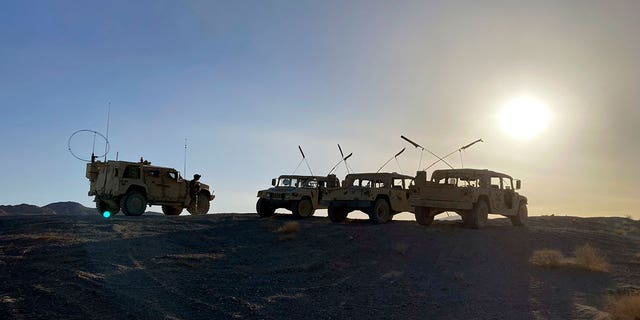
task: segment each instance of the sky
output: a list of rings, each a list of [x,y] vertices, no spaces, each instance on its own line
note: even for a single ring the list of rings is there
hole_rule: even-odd
[[[425,152],[420,166],[420,152],[399,137],[405,135],[441,157],[480,137],[485,141],[457,154],[447,159],[452,165],[501,171],[523,180],[522,194],[528,196],[530,215],[629,216],[640,219],[640,177],[638,131],[640,116],[640,2],[634,1],[329,1],[1,1],[0,6],[0,164],[6,169],[0,182],[0,204],[46,204],[58,201],[74,201],[93,207],[84,163],[68,153],[68,138],[79,129],[94,130],[106,135],[109,120],[109,159],[136,160],[143,156],[154,164],[183,169],[185,144],[187,138],[187,178],[197,172],[216,192],[211,212],[254,212],[257,191],[269,187],[271,178],[292,173],[301,158],[297,146],[302,145],[314,174],[326,174],[340,158],[337,144],[352,155],[348,164],[358,172],[372,172],[405,146],[407,150],[384,170],[413,174],[436,159]],[[540,133],[528,139],[519,139],[501,129],[500,117],[507,102],[521,96],[533,97],[547,108],[550,120]],[[74,153],[90,157],[93,136],[78,134],[71,142]],[[95,149],[103,150],[105,142],[97,140]],[[337,172],[341,178],[347,173],[342,165]],[[441,163],[427,171],[446,167]],[[304,164],[297,173],[307,173]]]

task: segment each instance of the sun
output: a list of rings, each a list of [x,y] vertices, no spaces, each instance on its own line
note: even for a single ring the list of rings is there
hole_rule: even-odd
[[[548,125],[550,116],[549,111],[545,104],[538,100],[528,96],[520,96],[509,101],[505,104],[500,119],[500,125],[503,131],[512,137],[519,140],[529,140],[539,135]]]

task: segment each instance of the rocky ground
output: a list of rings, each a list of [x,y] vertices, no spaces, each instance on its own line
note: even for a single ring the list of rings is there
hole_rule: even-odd
[[[602,310],[606,295],[640,289],[640,221],[619,218],[534,217],[527,228],[511,226],[506,219],[491,220],[490,226],[482,230],[467,230],[455,222],[441,222],[429,227],[418,226],[414,221],[394,221],[385,225],[372,225],[363,220],[350,220],[343,224],[332,224],[325,218],[298,220],[300,230],[291,234],[278,233],[278,229],[292,220],[289,214],[262,220],[252,214],[217,214],[202,216],[155,216],[102,218],[96,215],[60,216],[0,216],[0,319],[129,319],[281,319],[285,318],[340,319],[586,319],[595,317],[585,310]],[[575,247],[588,243],[604,252],[611,265],[609,272],[596,272],[573,268],[544,268],[533,266],[529,261],[533,251],[544,248],[558,249],[569,256]]]

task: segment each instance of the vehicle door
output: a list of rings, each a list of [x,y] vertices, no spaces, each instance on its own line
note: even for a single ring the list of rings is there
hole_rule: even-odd
[[[121,180],[119,186],[126,189],[131,185],[145,185],[142,178],[141,167],[138,165],[127,165],[124,169]],[[114,180],[115,183],[118,180]],[[127,190],[122,190],[123,192]]]
[[[505,208],[505,212],[514,214],[517,213],[518,208],[518,204],[516,202],[516,198],[514,186],[513,182],[511,178],[503,177],[502,179],[503,193],[503,197]]]
[[[368,200],[371,196],[371,180],[367,179],[355,179],[352,184],[352,187],[346,189],[347,193],[345,196],[345,200]]]
[[[504,194],[502,185],[502,181],[501,177],[492,176],[490,179],[489,198],[490,196],[491,207],[489,211],[490,213],[499,214],[503,214],[506,208],[504,198]]]
[[[304,183],[300,186],[303,187],[305,191],[304,191],[303,195],[307,195],[310,197],[312,204],[314,208],[318,206],[318,202],[320,197],[320,181],[319,181],[315,178],[311,178],[302,182]]]
[[[408,203],[408,193],[407,186],[404,179],[400,178],[392,178],[391,185],[389,192],[390,204],[393,210],[399,212],[408,211],[410,207]]]
[[[164,170],[161,174],[161,179],[164,190],[164,201],[171,202],[184,202],[186,197],[188,187],[187,186],[187,182],[182,179],[179,175],[177,171],[173,170]]]
[[[156,201],[161,200],[165,198],[165,189],[161,177],[161,171],[156,168],[144,168],[143,173],[147,188],[147,197],[149,201]]]

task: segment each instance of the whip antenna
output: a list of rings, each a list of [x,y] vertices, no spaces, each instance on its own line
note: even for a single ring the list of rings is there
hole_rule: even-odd
[[[464,168],[463,158],[462,155],[462,151],[464,151],[466,149],[479,142],[483,142],[483,140],[482,139],[478,139],[467,145],[460,148],[459,151],[461,163],[461,167]]]
[[[348,164],[346,160],[353,155],[351,153],[345,157],[340,145],[338,143],[338,147],[340,151],[341,155],[342,159],[343,158],[348,175],[349,173],[354,171]]]
[[[350,173],[350,169],[348,163],[346,161],[348,158],[352,156],[352,153],[351,153],[345,157],[340,145],[338,143],[338,147],[340,151],[341,156],[345,164],[346,169],[348,174]]]
[[[443,161],[450,156],[456,152],[459,152],[461,157],[461,163],[462,161],[462,151],[463,151],[475,144],[479,142],[484,142],[483,139],[478,139],[470,143],[451,152],[445,156],[440,160],[436,161],[431,164],[426,168],[423,170],[427,170],[428,169],[442,160]]]
[[[106,135],[106,139],[108,142],[109,136],[110,118],[111,101],[110,103],[109,101],[108,106],[107,120]],[[104,160],[106,163],[107,159],[108,147],[105,143],[105,149]],[[95,140],[95,134],[94,136],[94,142]]]
[[[341,158],[341,160],[337,163],[336,164],[331,170],[328,174],[329,176],[338,166],[338,165],[344,161],[346,164],[346,160],[354,154],[352,153],[351,153],[345,157]],[[347,171],[349,174],[349,170],[347,166]]]
[[[403,148],[402,150],[397,153],[391,158],[384,163],[376,172],[377,173],[379,173],[388,163],[394,159],[397,161],[397,157],[404,152],[406,148]]]
[[[402,135],[401,134],[401,138],[412,144],[415,148],[419,148],[423,151],[427,151],[428,152],[432,155],[438,159],[438,161],[441,161],[448,165],[451,169],[455,168],[445,160],[439,156],[429,150],[418,144],[414,142],[408,138]],[[418,167],[418,171],[421,165],[422,157],[422,153],[421,151],[420,162]]]
[[[302,158],[300,162],[298,164],[296,168],[292,174],[296,174],[295,173],[298,169],[302,163],[303,162],[305,162],[308,169],[312,176],[313,176],[313,174],[305,155],[300,145],[298,147],[300,152],[302,156]]]
[[[300,145],[298,147],[302,155],[304,161],[307,166],[309,171],[312,176],[313,176],[313,174],[309,164],[307,160],[306,161],[306,157]]]
[[[186,169],[187,165],[187,138],[185,138],[184,141],[184,152],[183,169],[183,174],[185,178],[187,175]]]

